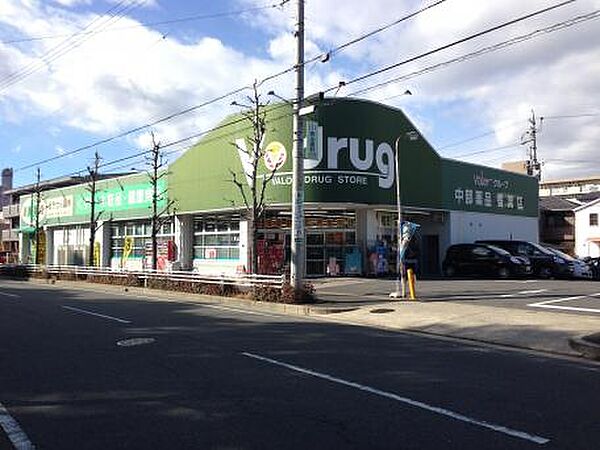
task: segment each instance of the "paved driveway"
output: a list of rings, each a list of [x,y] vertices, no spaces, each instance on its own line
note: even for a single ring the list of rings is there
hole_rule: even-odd
[[[552,280],[427,280],[418,282],[417,287],[418,298],[422,301],[467,302],[489,306],[493,306],[567,312],[575,314],[600,315],[600,281]],[[315,284],[319,298],[342,305],[359,305],[389,302],[389,293],[395,290],[395,280],[377,279],[340,278],[317,280]]]

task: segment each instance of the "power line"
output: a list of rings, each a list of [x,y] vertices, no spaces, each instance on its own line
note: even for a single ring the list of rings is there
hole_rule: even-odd
[[[242,87],[234,90],[208,101],[169,115],[146,124],[134,128],[121,133],[95,142],[66,152],[60,155],[58,155],[15,169],[15,172],[27,169],[63,158],[95,147],[124,137],[133,133],[138,132],[151,127],[188,113],[217,102],[223,99],[241,92],[248,88],[246,87]]]
[[[247,117],[239,117],[241,118],[226,122],[197,133],[161,145],[161,148],[168,148],[206,135],[212,132],[221,130],[247,121]],[[141,151],[131,155],[104,162],[98,168],[103,168],[124,162],[143,158],[147,154],[153,150],[150,149]],[[242,128],[225,135],[220,135],[210,139],[201,141],[205,144],[217,139],[221,139],[225,136],[231,136],[244,131],[252,129],[251,125]],[[267,118],[267,124],[285,118],[292,117],[293,113],[289,112],[273,117]],[[288,106],[285,104],[278,104],[269,108],[269,113],[279,110]],[[86,171],[86,169],[81,170],[69,173],[62,176],[77,176]],[[181,151],[181,148],[165,152],[165,156]],[[132,163],[128,163],[126,166]]]
[[[497,151],[506,149],[511,148],[515,148],[519,147],[519,144],[515,143],[512,144],[481,150],[467,153],[455,155],[449,155],[449,157],[454,158],[459,158],[472,156],[487,153],[491,153]]]
[[[494,44],[449,60],[444,61],[404,75],[398,76],[365,88],[353,92],[348,96],[353,96],[386,86],[390,84],[416,77],[454,64],[467,61],[476,57],[515,45],[542,35],[561,30],[589,20],[600,18],[600,9],[593,12],[572,18],[565,21],[559,22],[547,27]],[[399,96],[400,94],[380,100],[383,101],[388,100]]]
[[[20,167],[15,169],[15,172],[34,167],[66,157],[124,137],[151,127],[197,110],[204,107],[222,100],[233,95],[239,94],[250,87],[244,86],[232,90],[215,98],[161,118],[149,123],[144,124],[113,136],[92,143],[58,155]],[[257,83],[259,86],[266,82],[291,72],[295,70],[295,65],[286,69],[268,76],[264,78]],[[395,21],[394,23],[400,23],[408,17],[414,17],[440,3],[439,1],[436,3],[420,9],[406,16]],[[351,40],[355,43],[359,42],[375,34],[371,32]],[[321,54],[303,62],[305,65],[320,59],[323,55]],[[350,44],[346,43],[336,47],[333,51],[339,48],[346,47]],[[279,5],[282,6],[290,0],[283,0]],[[385,27],[380,27],[382,31],[388,28],[392,25]]]
[[[398,62],[381,68],[345,82],[346,85],[356,83],[396,68],[458,45],[518,23],[573,3],[578,0],[567,0],[562,2],[519,17],[465,37],[444,45]],[[329,92],[338,88],[338,86],[332,86],[323,92]],[[356,91],[354,94],[361,91]]]
[[[336,47],[328,52],[328,55],[331,56],[342,51],[348,47],[379,33],[408,20],[409,20],[424,12],[441,4],[447,0],[438,0],[412,13],[394,21],[373,30],[349,41]]]
[[[474,136],[469,137],[459,141],[453,142],[452,143],[437,147],[438,150],[440,150],[448,148],[453,147],[485,137],[496,133],[497,131],[509,128],[519,122],[513,121],[501,127],[496,128]]]
[[[102,33],[111,32],[143,27],[148,27],[203,20],[219,18],[231,16],[235,16],[268,9],[280,7],[288,1],[286,1],[268,5],[228,11],[224,11],[219,13],[195,15],[168,20],[149,22],[141,22],[138,24],[101,30],[97,33]],[[84,32],[82,33],[66,33],[32,37],[26,38],[7,40],[0,40],[1,44],[9,44],[20,43],[74,36],[78,34],[88,34],[91,32]]]
[[[102,16],[96,18],[91,22],[80,32],[73,35],[48,51],[44,55],[18,71],[0,80],[0,92],[17,83],[36,72],[50,63],[63,56],[67,53],[81,45],[101,30],[109,26],[122,18],[124,14],[136,8],[141,4],[140,0],[136,0],[131,3],[125,3],[130,0],[121,0],[118,4],[112,7]],[[90,31],[85,32],[89,27]],[[97,21],[99,23],[94,25]],[[103,16],[108,15],[108,17]]]
[[[584,113],[580,114],[566,115],[561,115],[543,116],[539,119],[547,120],[568,119],[595,117],[600,116],[600,113]]]

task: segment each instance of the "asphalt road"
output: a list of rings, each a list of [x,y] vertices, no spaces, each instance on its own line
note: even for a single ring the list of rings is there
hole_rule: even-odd
[[[246,311],[210,304],[190,304],[0,281],[0,423],[21,448],[54,449],[330,449],[334,448],[455,449],[596,449],[600,440],[600,367],[595,364],[403,334]],[[7,448],[6,435],[0,435],[0,449]]]
[[[421,301],[466,302],[490,306],[558,311],[575,314],[600,315],[600,281],[558,280],[540,280],[536,279],[522,280],[449,279],[441,280],[426,280],[417,282],[417,294]],[[341,304],[358,304],[387,302],[389,293],[395,290],[395,281],[386,279],[347,279],[325,279],[317,283],[317,291],[321,299]]]

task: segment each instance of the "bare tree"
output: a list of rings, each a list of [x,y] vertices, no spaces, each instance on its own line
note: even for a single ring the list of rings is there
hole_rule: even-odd
[[[40,264],[39,258],[40,232],[40,219],[42,203],[42,199],[41,172],[38,166],[37,171],[36,183],[34,187],[34,197],[35,207],[33,211],[35,215],[34,224],[34,237],[35,247],[34,264]],[[32,203],[32,210],[33,208],[33,202]]]
[[[264,216],[266,206],[266,188],[271,181],[280,165],[275,162],[267,173],[261,174],[259,170],[259,164],[268,150],[262,146],[266,133],[266,109],[268,102],[264,104],[258,91],[258,85],[255,80],[252,95],[245,97],[250,104],[244,105],[233,103],[244,108],[242,114],[251,125],[250,147],[246,146],[244,139],[232,143],[239,152],[246,181],[240,180],[236,172],[230,168],[231,181],[238,188],[244,204],[245,214],[248,221],[249,237],[251,241],[248,246],[250,250],[250,266],[252,274],[258,273],[257,243],[258,225]]]
[[[94,255],[95,235],[100,226],[98,221],[104,212],[103,210],[96,212],[96,208],[99,203],[97,196],[97,184],[101,159],[97,151],[96,150],[94,157],[94,161],[92,165],[87,167],[88,173],[88,185],[86,186],[86,190],[89,194],[89,198],[83,200],[90,205],[89,232],[90,232],[89,243],[88,266],[94,266]]]
[[[157,270],[158,250],[157,235],[164,224],[171,220],[174,210],[175,200],[168,200],[167,195],[167,189],[160,190],[159,181],[168,175],[166,168],[167,164],[164,160],[164,154],[161,150],[161,143],[156,141],[154,133],[151,131],[152,145],[152,149],[149,156],[146,159],[147,165],[149,169],[147,172],[152,188],[152,203],[151,207],[152,211],[151,222],[151,244],[152,248],[151,261],[153,270]],[[159,202],[167,199],[166,205],[159,211]]]

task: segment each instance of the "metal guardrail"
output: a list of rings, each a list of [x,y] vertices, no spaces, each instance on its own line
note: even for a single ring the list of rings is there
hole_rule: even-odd
[[[149,280],[161,280],[176,281],[205,284],[226,285],[244,287],[267,286],[278,288],[282,288],[285,281],[285,275],[234,274],[208,275],[190,271],[177,271],[131,270],[103,267],[77,266],[53,265],[46,266],[36,265],[25,265],[24,267],[33,272],[40,272],[44,270],[49,274],[56,275],[64,274],[119,277],[124,277],[133,276],[145,282]]]

